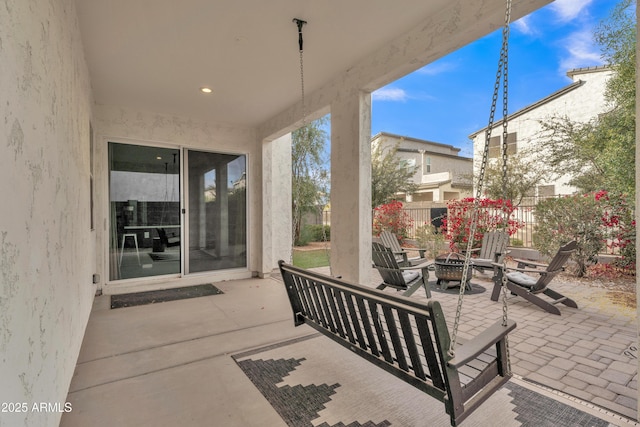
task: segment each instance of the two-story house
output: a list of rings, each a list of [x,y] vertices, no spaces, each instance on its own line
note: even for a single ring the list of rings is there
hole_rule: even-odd
[[[372,146],[382,143],[383,149],[391,149],[397,145],[396,155],[409,166],[417,168],[412,180],[419,186],[414,194],[403,195],[409,207],[419,207],[436,202],[444,203],[448,200],[453,200],[472,195],[472,187],[473,159],[459,155],[460,149],[450,145],[409,137],[382,132],[375,135],[372,139]]]

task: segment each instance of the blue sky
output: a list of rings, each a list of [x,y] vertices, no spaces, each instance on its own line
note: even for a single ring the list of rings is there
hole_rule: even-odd
[[[372,136],[381,131],[448,144],[461,148],[460,156],[472,157],[472,145],[467,135],[487,126],[502,36],[499,30],[372,93]],[[575,68],[602,65],[600,50],[593,40],[594,30],[616,4],[617,0],[556,0],[555,2],[511,24],[509,52],[509,114],[545,97],[570,83],[566,71]],[[499,105],[496,120],[501,118],[501,105]]]

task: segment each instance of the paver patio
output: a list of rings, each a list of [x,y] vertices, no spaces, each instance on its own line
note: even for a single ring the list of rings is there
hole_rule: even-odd
[[[108,310],[109,295],[97,296],[68,398],[74,409],[63,416],[61,426],[140,425],[214,425],[237,426],[262,425],[284,425],[277,415],[230,359],[230,354],[307,335],[313,332],[309,327],[294,328],[284,288],[276,279],[252,279],[215,283],[225,294],[124,309]],[[554,282],[559,291],[576,300],[580,309],[561,307],[562,316],[552,315],[519,298],[509,298],[509,314],[519,325],[510,336],[511,369],[516,377],[542,385],[558,395],[588,402],[597,410],[622,415],[626,421],[620,425],[632,425],[637,416],[637,393],[636,350],[636,316],[634,308],[624,309],[609,300],[606,290],[573,283],[564,277]],[[460,339],[468,339],[501,317],[502,305],[489,299],[492,284],[489,275],[477,274],[472,282],[486,288],[485,292],[465,296],[459,333]],[[440,301],[451,325],[455,313],[457,295],[433,291],[431,297]],[[424,290],[418,290],[412,298],[425,299]],[[379,283],[374,271],[373,286]],[[328,268],[315,269],[326,272]]]
[[[613,303],[606,289],[586,285],[567,275],[556,276],[552,288],[578,302],[579,310],[560,305],[561,316],[550,314],[519,297],[509,295],[508,300],[509,317],[517,321],[518,327],[510,336],[510,354],[513,373],[523,378],[605,408],[633,419],[637,417],[637,326],[635,308]],[[458,336],[464,339],[470,338],[502,317],[502,302],[492,302],[489,298],[493,285],[490,274],[475,274],[472,282],[485,288],[486,292],[473,295],[465,295]],[[431,297],[441,302],[451,329],[457,304],[457,296],[433,291]],[[427,301],[424,290],[420,289],[411,297]],[[380,282],[375,271],[372,286]],[[432,274],[429,281],[436,281]]]

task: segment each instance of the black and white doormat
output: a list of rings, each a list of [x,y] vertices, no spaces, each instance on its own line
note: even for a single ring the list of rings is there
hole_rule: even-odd
[[[222,294],[222,291],[212,284],[199,285],[177,288],[163,290],[149,291],[125,294],[111,295],[111,309],[158,303],[200,297],[205,296]]]

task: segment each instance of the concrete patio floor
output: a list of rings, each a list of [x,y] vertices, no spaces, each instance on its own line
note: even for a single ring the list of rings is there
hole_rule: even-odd
[[[284,422],[229,355],[313,334],[314,330],[306,326],[294,328],[290,308],[282,282],[275,279],[247,279],[214,284],[225,294],[128,308],[110,309],[110,295],[96,297],[68,397],[74,410],[62,416],[61,427],[81,426],[285,426]],[[579,310],[561,306],[562,316],[551,315],[517,297],[509,298],[509,314],[519,325],[510,336],[510,353],[514,376],[550,388],[557,397],[584,401],[595,410],[621,417],[625,426],[637,418],[637,350],[636,313],[609,302],[605,290],[558,279],[553,288],[578,301]],[[487,291],[465,297],[459,336],[467,340],[502,316],[501,304],[490,301],[491,284],[489,275],[477,274],[472,282],[483,286]],[[452,323],[457,301],[457,295],[433,292],[431,297],[440,301],[448,319]],[[412,298],[427,299],[422,288]],[[371,286],[380,282],[375,276]]]

